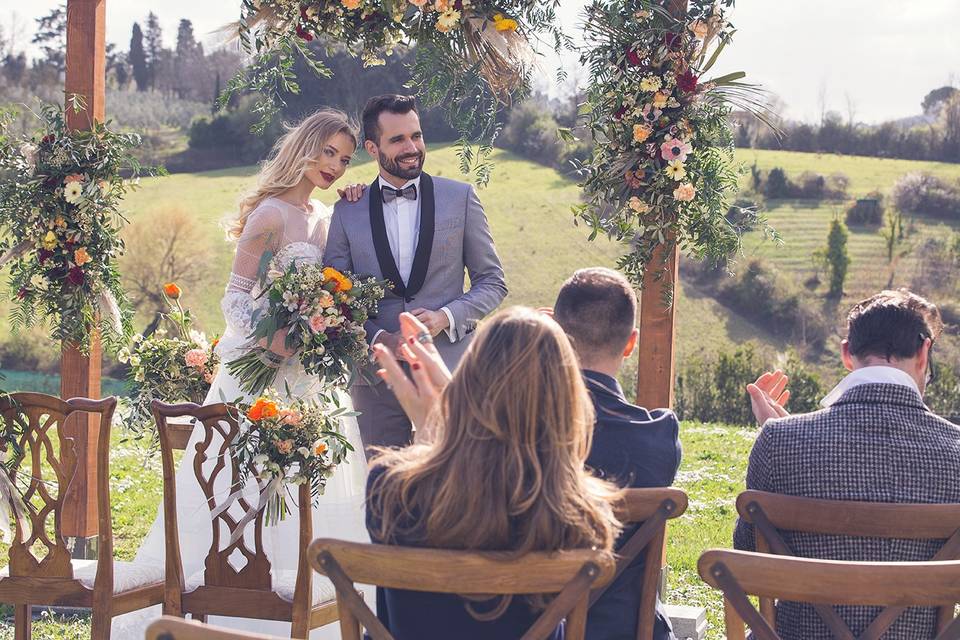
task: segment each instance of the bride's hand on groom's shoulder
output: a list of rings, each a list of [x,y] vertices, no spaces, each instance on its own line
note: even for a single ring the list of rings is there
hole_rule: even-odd
[[[349,202],[356,202],[362,198],[364,191],[367,187],[367,185],[358,183],[356,184],[349,185],[341,189],[337,188],[337,192],[340,197],[345,199]]]

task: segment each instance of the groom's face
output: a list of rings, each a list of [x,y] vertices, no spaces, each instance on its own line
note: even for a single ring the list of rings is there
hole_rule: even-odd
[[[399,114],[388,112],[381,113],[378,120],[380,132],[378,141],[368,140],[365,144],[368,153],[377,159],[381,171],[401,180],[411,180],[417,178],[422,172],[426,151],[419,118],[416,112],[411,111],[404,114]]]

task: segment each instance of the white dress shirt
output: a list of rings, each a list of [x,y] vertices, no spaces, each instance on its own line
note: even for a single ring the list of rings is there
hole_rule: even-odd
[[[404,284],[409,282],[419,238],[420,222],[420,207],[422,200],[420,176],[403,184],[404,189],[412,185],[416,187],[417,200],[397,197],[390,202],[383,202],[383,214],[386,231],[392,255]],[[452,343],[456,340],[455,321],[449,309],[445,306],[441,308],[448,320],[447,334]],[[396,189],[380,175],[377,182],[380,188],[386,187]],[[382,197],[380,192],[369,195],[371,197]],[[374,343],[383,330],[374,335]]]
[[[833,404],[848,390],[858,385],[879,383],[884,384],[896,384],[909,387],[920,393],[917,383],[909,374],[900,369],[884,365],[871,365],[854,370],[842,379],[820,402],[821,406],[825,408]]]

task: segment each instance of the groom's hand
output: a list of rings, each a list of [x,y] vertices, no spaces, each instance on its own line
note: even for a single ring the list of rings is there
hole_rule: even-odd
[[[422,308],[417,308],[410,312],[416,319],[426,326],[427,330],[435,337],[448,328],[450,323],[446,313],[441,310],[430,310]]]
[[[371,346],[380,345],[387,349],[394,358],[399,360],[404,359],[399,348],[403,341],[402,335],[398,332],[381,331],[377,336]]]

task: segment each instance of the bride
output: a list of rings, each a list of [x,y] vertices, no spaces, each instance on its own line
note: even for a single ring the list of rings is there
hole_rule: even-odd
[[[223,364],[248,350],[255,315],[262,303],[257,299],[260,267],[269,260],[282,270],[294,261],[321,262],[331,210],[310,196],[315,188],[328,189],[342,177],[358,144],[358,132],[342,112],[325,109],[312,114],[278,140],[273,152],[258,174],[257,186],[241,200],[239,214],[228,229],[228,237],[237,241],[236,255],[221,306],[227,326],[216,348]],[[327,481],[326,489],[314,511],[313,536],[367,542],[363,505],[366,471],[362,445],[355,417],[342,420],[341,428],[354,450]],[[180,546],[185,577],[202,572],[212,538],[210,511],[193,471],[193,457],[201,434],[199,428],[192,436],[176,476]],[[296,575],[300,531],[294,495],[289,517],[274,526],[264,526],[263,542],[275,581],[279,575]],[[278,331],[267,345],[279,364],[273,388],[294,398],[310,399],[318,393],[319,378],[306,374],[296,356],[284,346],[285,333]],[[136,563],[164,565],[165,535],[161,510],[136,556]],[[161,614],[158,606],[143,612],[136,612],[115,618],[113,638],[143,638],[143,627]],[[211,624],[289,637],[290,623],[210,616]],[[222,364],[204,404],[250,398]],[[336,624],[313,632],[310,638],[336,638]],[[339,193],[353,201],[361,197],[363,186],[353,185]],[[341,392],[341,404],[349,402],[349,396]]]

